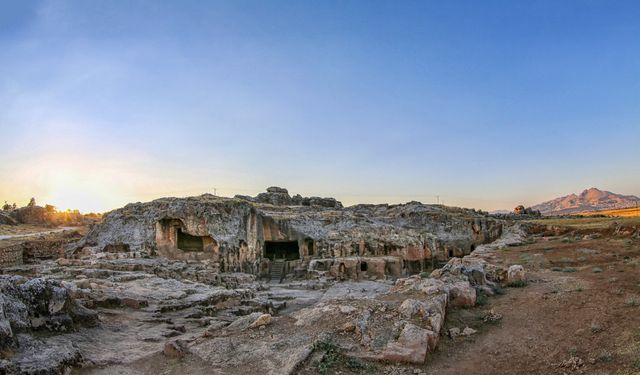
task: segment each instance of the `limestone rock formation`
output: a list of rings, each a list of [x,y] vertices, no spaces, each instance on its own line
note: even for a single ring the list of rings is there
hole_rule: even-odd
[[[41,341],[28,335],[22,334],[38,331],[47,331],[54,333],[70,332],[81,326],[87,327],[96,325],[98,321],[97,314],[81,305],[71,295],[70,291],[61,282],[39,278],[29,279],[19,276],[4,276],[0,277],[0,350],[2,361],[0,369],[7,373],[62,373],[66,366],[78,363],[82,357],[76,346],[63,344],[50,349]],[[18,353],[12,356],[7,353],[18,349]]]
[[[291,198],[285,189],[272,187],[263,195],[253,198],[248,197],[225,198],[208,194],[186,198],[164,198],[146,203],[134,203],[106,214],[101,222],[90,231],[85,239],[69,250],[71,255],[85,248],[95,248],[98,252],[119,253],[135,253],[187,260],[209,260],[217,265],[221,271],[241,271],[259,275],[268,273],[272,262],[279,259],[285,261],[284,273],[308,269],[312,259],[327,259],[351,257],[379,257],[390,256],[401,261],[400,269],[403,274],[420,272],[435,262],[443,262],[452,257],[468,254],[478,245],[492,241],[501,235],[502,222],[470,210],[423,204],[416,202],[394,205],[358,205],[345,208],[332,198]],[[336,272],[347,273],[349,278],[382,277],[394,268],[390,263],[371,263],[371,269],[366,261],[358,260],[350,267],[347,261],[323,265],[328,268],[336,266]]]
[[[258,194],[256,197],[252,197],[243,195],[236,195],[235,198],[257,203],[263,203],[278,206],[289,206],[293,205],[298,206],[314,206],[332,208],[341,208],[343,207],[342,203],[331,197],[324,198],[318,197],[302,197],[301,195],[297,194],[292,197],[289,194],[287,189],[279,187],[268,187],[265,192]]]
[[[28,279],[20,276],[11,276],[1,275],[0,280],[0,338],[1,350],[13,347],[18,343],[15,334],[19,332],[29,332],[35,330],[45,330],[53,332],[67,332],[73,330],[77,326],[94,326],[97,322],[97,314],[78,303],[71,295],[68,289],[59,282],[54,280],[41,278]]]

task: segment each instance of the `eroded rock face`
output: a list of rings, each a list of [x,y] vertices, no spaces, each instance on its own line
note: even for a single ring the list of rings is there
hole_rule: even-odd
[[[403,268],[395,270],[391,262],[358,264],[358,268],[348,272],[350,278],[397,276],[421,272],[433,264],[470,253],[476,246],[496,239],[502,233],[502,223],[469,210],[410,202],[398,205],[358,205],[345,208],[332,198],[314,198],[290,197],[286,189],[274,187],[255,198],[247,197],[225,198],[206,194],[198,197],[182,198],[165,198],[146,203],[131,204],[105,215],[103,221],[92,229],[83,241],[70,248],[68,254],[81,254],[89,250],[135,256],[158,255],[173,259],[196,260],[211,260],[221,272],[238,271],[259,275],[269,273],[271,261],[276,258],[287,259],[286,272],[309,269],[311,259],[362,257],[395,257]],[[282,247],[281,242],[287,242],[286,249]]]
[[[81,364],[83,359],[82,353],[76,345],[69,340],[61,339],[54,342],[50,341],[46,342],[26,334],[18,334],[17,340],[20,351],[15,354],[10,360],[4,360],[0,362],[0,373],[15,374],[30,374],[59,375],[68,373],[68,369],[73,366],[77,366]]]
[[[73,297],[71,292],[59,281],[41,278],[28,279],[20,276],[4,276],[0,277],[0,354],[0,373],[43,374],[63,374],[69,366],[78,365],[82,360],[82,354],[76,345],[70,340],[57,340],[55,335],[48,342],[29,335],[36,331],[48,331],[55,334],[69,333],[81,327],[92,327],[98,323],[97,313],[84,307]]]
[[[17,342],[15,334],[19,332],[28,332],[34,330],[46,330],[54,332],[67,332],[73,330],[77,326],[92,326],[97,324],[97,314],[81,305],[72,297],[70,292],[58,281],[41,278],[28,279],[20,276],[0,276],[0,332],[3,349],[14,347]]]
[[[474,253],[461,259],[451,258],[444,267],[430,277],[425,273],[395,280],[341,280],[331,274],[332,263],[319,279],[289,281],[285,284],[262,283],[255,276],[242,273],[221,273],[213,260],[193,262],[155,257],[125,257],[123,252],[104,252],[97,248],[85,248],[82,255],[73,259],[46,260],[13,268],[17,272],[58,276],[61,281],[17,277],[3,289],[2,297],[18,295],[25,308],[7,308],[17,304],[0,303],[6,322],[17,322],[0,326],[0,336],[19,341],[10,360],[0,361],[0,371],[13,372],[63,373],[70,366],[86,366],[82,373],[125,373],[139,371],[138,365],[167,360],[187,373],[251,373],[282,374],[295,373],[317,348],[315,344],[329,338],[337,340],[345,355],[363,359],[421,364],[438,344],[446,313],[452,309],[474,305],[476,292],[491,287],[497,280],[490,262],[491,250],[520,239],[517,231],[508,230],[504,237],[492,244],[479,246]],[[69,311],[70,299],[101,313],[100,326],[67,331],[57,331],[59,319],[46,318],[68,314],[76,328],[76,316]],[[382,267],[393,263],[384,261],[385,257],[350,257],[348,268],[362,271],[364,261],[373,276]],[[55,330],[44,335],[24,336],[37,330]],[[158,372],[158,367],[145,367],[145,373]],[[474,334],[461,326],[457,334]]]

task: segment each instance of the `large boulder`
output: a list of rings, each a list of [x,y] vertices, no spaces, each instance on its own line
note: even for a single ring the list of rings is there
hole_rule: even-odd
[[[461,281],[450,284],[449,289],[449,299],[452,306],[459,307],[473,307],[476,302],[477,294],[476,289],[472,286],[466,281]]]
[[[269,187],[265,193],[260,193],[254,198],[257,202],[270,204],[276,206],[285,206],[292,205],[293,203],[292,199],[287,190],[283,188],[277,187]]]
[[[0,276],[0,350],[15,346],[16,342],[15,333],[36,330],[47,330],[53,332],[66,332],[72,330],[78,325],[91,326],[97,324],[97,313],[84,307],[72,297],[68,289],[59,281],[41,278],[28,279],[20,276]]]
[[[451,258],[442,268],[434,270],[431,274],[431,277],[443,280],[446,280],[454,277],[457,278],[462,277],[470,282],[474,286],[487,284],[486,274],[487,262],[482,258],[470,256],[467,256],[462,258]]]
[[[69,374],[71,366],[76,366],[82,363],[83,358],[79,348],[69,339],[61,337],[54,339],[44,340],[24,334],[19,334],[17,338],[19,350],[12,356],[10,360],[0,360],[0,373],[5,374],[31,374],[54,375]]]
[[[434,349],[429,344],[438,334],[432,331],[427,330],[410,323],[406,323],[396,340],[390,341],[382,352],[382,359],[392,362],[399,362],[417,364],[425,363],[427,351]]]

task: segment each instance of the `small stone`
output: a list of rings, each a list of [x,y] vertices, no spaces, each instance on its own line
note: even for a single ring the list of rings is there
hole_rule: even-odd
[[[140,308],[148,306],[148,302],[146,300],[124,297],[126,298],[122,298],[122,302],[124,305],[133,309],[140,309]]]
[[[249,327],[250,328],[256,328],[268,325],[272,323],[272,318],[271,314],[263,314],[257,318]]]
[[[456,327],[452,327],[454,328],[449,329],[449,336],[452,338],[454,338],[460,335],[461,333],[460,329]]]
[[[339,309],[342,314],[350,314],[357,311],[357,310],[355,307],[347,305],[342,305],[338,307],[340,308]]]
[[[476,330],[469,327],[465,327],[461,334],[464,336],[469,336],[475,334],[477,332]]]
[[[507,279],[508,283],[512,283],[525,281],[525,271],[522,265],[513,265],[509,267],[507,274]]]
[[[165,343],[163,350],[163,354],[168,357],[173,358],[181,358],[190,352],[189,351],[186,342],[182,340],[176,340],[170,341]]]
[[[344,332],[351,332],[355,331],[356,327],[356,326],[352,321],[348,321],[350,322],[347,322],[341,326],[341,330]]]

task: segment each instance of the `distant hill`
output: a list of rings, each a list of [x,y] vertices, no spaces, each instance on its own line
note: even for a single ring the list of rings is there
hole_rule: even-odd
[[[587,212],[635,207],[640,204],[640,198],[632,195],[623,195],[597,189],[598,188],[589,188],[578,195],[572,194],[558,198],[533,206],[533,210],[538,210],[544,215],[554,215],[571,214]]]

